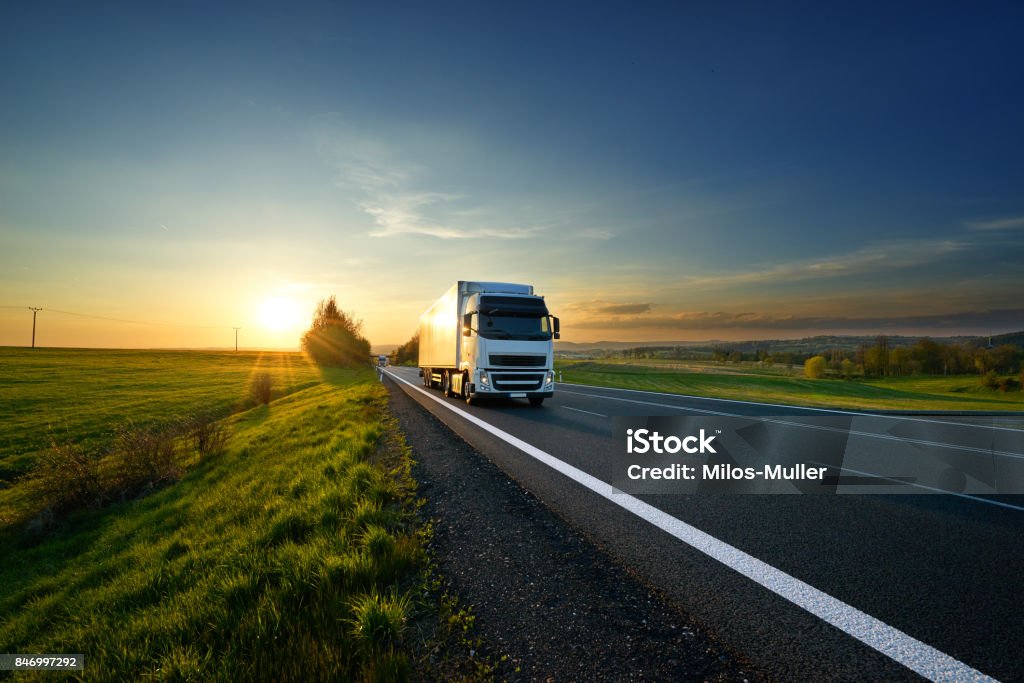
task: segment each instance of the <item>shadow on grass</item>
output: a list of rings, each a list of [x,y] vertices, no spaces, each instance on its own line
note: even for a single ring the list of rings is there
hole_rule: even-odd
[[[353,368],[335,367],[320,367],[319,370],[323,382],[328,385],[349,388],[361,384],[378,381],[377,373],[373,369],[367,366]]]

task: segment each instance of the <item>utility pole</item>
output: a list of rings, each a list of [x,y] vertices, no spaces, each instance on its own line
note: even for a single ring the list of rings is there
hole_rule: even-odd
[[[37,313],[43,309],[40,307],[27,307],[33,311],[33,316],[32,339],[32,348],[35,348],[36,324],[36,319]]]
[[[238,332],[240,329],[240,327],[234,327],[235,333],[235,352],[239,351],[238,350]]]

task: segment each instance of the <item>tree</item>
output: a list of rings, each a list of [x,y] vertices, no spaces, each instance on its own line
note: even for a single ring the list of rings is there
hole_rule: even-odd
[[[826,359],[822,356],[818,355],[807,359],[804,364],[804,372],[806,377],[812,379],[819,379],[824,376],[826,367]]]
[[[392,365],[418,364],[419,350],[419,333],[417,332],[409,341],[395,349],[392,353]]]
[[[910,349],[903,347],[894,347],[889,354],[889,362],[890,374],[901,376],[909,375],[912,371],[912,355]]]
[[[984,375],[990,371],[994,371],[992,355],[988,349],[980,348],[974,352],[974,362],[977,372]]]
[[[302,346],[305,351],[318,365],[337,366],[355,366],[368,363],[370,354],[370,343],[361,335],[362,323],[339,308],[334,295],[320,301],[315,310],[311,326],[302,337]]]
[[[919,363],[922,371],[926,374],[942,374],[949,369],[946,360],[946,350],[943,346],[932,340],[922,338],[911,348],[911,355],[913,359]]]
[[[878,371],[880,375],[884,377],[890,374],[889,369],[889,350],[888,337],[884,335],[880,335],[877,339],[875,349],[877,354],[878,364]]]
[[[1004,344],[994,349],[990,352],[993,366],[997,371],[1008,374],[1012,372],[1016,364],[1017,356],[1017,348],[1012,345]]]
[[[853,361],[847,358],[842,360],[840,369],[843,376],[849,379],[853,377],[856,371],[857,366]]]

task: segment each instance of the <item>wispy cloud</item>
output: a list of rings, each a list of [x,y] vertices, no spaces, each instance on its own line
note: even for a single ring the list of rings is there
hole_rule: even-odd
[[[631,304],[616,304],[605,306],[598,308],[595,312],[600,314],[613,315],[636,315],[651,312],[652,304],[648,303],[633,303]]]
[[[495,220],[494,212],[472,201],[465,193],[438,189],[435,183],[430,183],[431,170],[423,165],[406,160],[390,145],[359,134],[339,124],[329,133],[320,134],[319,143],[323,153],[331,158],[336,168],[335,185],[351,194],[357,206],[373,219],[376,228],[369,232],[370,237],[387,238],[403,235],[422,235],[444,240],[491,239],[516,240],[530,237],[547,228],[540,222],[525,224]]]
[[[647,302],[616,302],[605,300],[581,300],[573,302],[563,302],[562,310],[580,316],[621,315],[638,315],[650,312],[654,304]]]
[[[610,230],[593,228],[581,230],[575,233],[574,236],[580,238],[604,241],[611,239],[614,235]]]
[[[529,237],[540,231],[540,227],[505,227],[475,226],[471,228],[458,227],[431,217],[431,212],[439,207],[460,200],[462,195],[431,192],[412,192],[404,194],[381,194],[359,204],[363,211],[372,216],[379,229],[369,233],[374,237],[389,237],[405,234],[425,235],[442,239],[471,239],[478,238],[521,239]]]
[[[811,259],[805,259],[737,273],[693,277],[686,282],[687,286],[708,287],[723,287],[752,284],[766,284],[866,274],[879,271],[901,269],[931,263],[971,247],[968,243],[957,240],[916,239],[876,243],[847,254]]]
[[[1024,216],[1018,216],[1014,217],[1006,217],[995,219],[971,221],[966,224],[969,229],[977,231],[1010,230],[1024,228]]]

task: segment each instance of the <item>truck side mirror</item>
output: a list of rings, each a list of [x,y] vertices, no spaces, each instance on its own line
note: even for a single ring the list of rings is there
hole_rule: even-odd
[[[552,317],[553,325],[553,339],[560,339],[560,322],[558,317]]]
[[[467,337],[472,336],[472,331],[471,327],[472,321],[472,313],[466,313],[463,317],[463,336]]]

